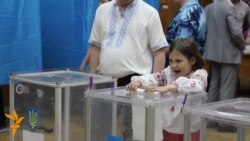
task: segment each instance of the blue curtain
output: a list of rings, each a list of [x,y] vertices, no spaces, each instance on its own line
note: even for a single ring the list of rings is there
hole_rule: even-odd
[[[39,0],[1,0],[0,3],[0,85],[8,83],[8,77],[9,73],[13,72],[26,71],[40,70],[42,67],[41,51],[40,16],[40,7]]]
[[[0,3],[0,84],[8,84],[8,75],[12,72],[40,70],[41,69],[70,68],[78,68],[89,47],[88,41],[96,9],[99,4],[99,0],[1,0]],[[157,9],[159,9],[159,0],[144,0]]]
[[[41,8],[42,38],[43,60],[43,65],[44,69],[59,68],[78,68],[89,46],[88,41],[96,9],[99,4],[99,0],[41,0]]]
[[[158,11],[159,11],[160,7],[160,0],[143,0],[152,6]]]

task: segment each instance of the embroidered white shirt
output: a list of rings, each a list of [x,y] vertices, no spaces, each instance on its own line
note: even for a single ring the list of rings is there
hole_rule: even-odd
[[[152,7],[147,4],[141,0],[135,0],[127,7],[125,11],[120,9],[116,4],[116,0],[112,0],[114,1],[103,4],[97,9],[95,18],[89,42],[94,45],[101,48],[100,59],[100,63],[97,69],[101,74],[110,76],[121,77],[134,73],[143,74],[151,73],[153,66],[153,57],[152,52],[164,47],[169,46],[164,35],[158,12]]]

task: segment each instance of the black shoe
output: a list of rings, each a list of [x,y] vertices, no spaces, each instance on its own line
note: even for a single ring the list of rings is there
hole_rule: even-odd
[[[218,129],[219,132],[226,132],[233,133],[237,131],[237,129],[233,126],[219,126]]]

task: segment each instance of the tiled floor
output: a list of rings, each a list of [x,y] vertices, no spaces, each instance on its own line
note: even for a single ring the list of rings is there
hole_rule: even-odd
[[[9,137],[8,133],[1,133],[0,136],[0,140],[3,141],[9,141]]]
[[[237,141],[237,138],[236,133],[225,133],[219,132],[215,129],[208,129],[207,135],[206,137],[206,141]],[[3,133],[0,133],[0,141],[9,141],[9,133],[7,132]],[[250,129],[247,129],[246,134],[246,139],[244,140],[249,141],[250,139]],[[51,139],[50,141],[52,141]]]
[[[206,141],[237,141],[237,137],[236,133],[229,133],[223,132],[219,132],[215,129],[208,129]],[[246,137],[245,141],[250,141],[250,129],[246,129]]]

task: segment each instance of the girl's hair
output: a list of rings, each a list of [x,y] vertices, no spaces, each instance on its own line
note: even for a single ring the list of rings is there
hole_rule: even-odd
[[[181,38],[177,39],[172,43],[170,47],[169,52],[170,53],[174,50],[176,50],[183,54],[188,60],[192,59],[192,57],[194,57],[196,61],[194,65],[192,67],[192,71],[194,71],[198,69],[200,69],[204,67],[204,62],[197,48],[197,46],[195,42],[192,38]]]

